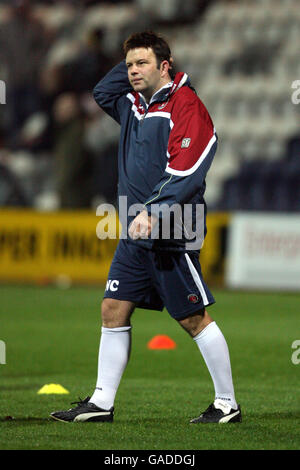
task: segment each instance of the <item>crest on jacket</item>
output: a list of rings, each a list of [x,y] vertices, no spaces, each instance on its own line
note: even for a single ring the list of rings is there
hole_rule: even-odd
[[[191,140],[191,138],[183,138],[181,145],[181,148],[188,148],[190,144]]]

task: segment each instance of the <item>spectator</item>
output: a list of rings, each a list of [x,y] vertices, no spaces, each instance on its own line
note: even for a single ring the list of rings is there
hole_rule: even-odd
[[[92,168],[89,162],[88,153],[84,146],[84,118],[77,95],[70,93],[64,93],[57,98],[54,104],[53,114],[54,120],[54,153],[55,165],[56,187],[60,200],[60,207],[69,209],[90,207],[91,201],[91,185],[90,183]]]
[[[44,28],[33,18],[32,9],[28,0],[14,0],[10,12],[10,18],[2,27],[0,31],[0,57],[1,63],[5,65],[7,70],[7,102],[9,105],[10,116],[6,124],[9,132],[9,139],[8,143],[10,147],[14,148],[18,146],[18,133],[24,122],[30,114],[39,110],[39,91],[38,74],[41,61],[45,54],[49,44],[48,38]]]

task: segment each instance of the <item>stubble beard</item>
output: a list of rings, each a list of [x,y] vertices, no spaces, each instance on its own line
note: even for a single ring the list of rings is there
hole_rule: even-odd
[[[141,93],[147,100],[150,100],[153,94],[153,91],[148,87],[147,86],[144,81],[141,83],[137,84],[137,86],[132,85],[135,92]]]

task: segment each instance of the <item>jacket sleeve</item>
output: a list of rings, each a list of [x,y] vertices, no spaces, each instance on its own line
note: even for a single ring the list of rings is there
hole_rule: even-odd
[[[114,67],[95,87],[93,91],[93,95],[98,105],[115,120],[120,124],[121,124],[122,115],[126,107],[132,104],[126,97],[127,93],[131,92],[132,88],[129,82],[125,60]]]
[[[217,136],[211,119],[204,105],[194,93],[189,90],[189,92],[183,92],[175,104],[171,116],[171,129],[168,144],[168,162],[162,177],[153,190],[152,194],[145,203],[145,207],[149,214],[161,213],[159,206],[166,203],[170,208],[174,203],[183,204],[193,199],[198,193],[204,193],[206,175],[212,163],[217,147]]]

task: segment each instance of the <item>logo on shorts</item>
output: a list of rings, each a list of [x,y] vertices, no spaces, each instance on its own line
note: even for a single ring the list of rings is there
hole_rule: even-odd
[[[188,300],[190,303],[194,303],[194,304],[199,302],[199,298],[198,295],[194,294],[189,294],[188,296]]]
[[[108,280],[106,284],[106,291],[110,290],[111,291],[116,291],[118,290],[119,282],[118,280]]]

